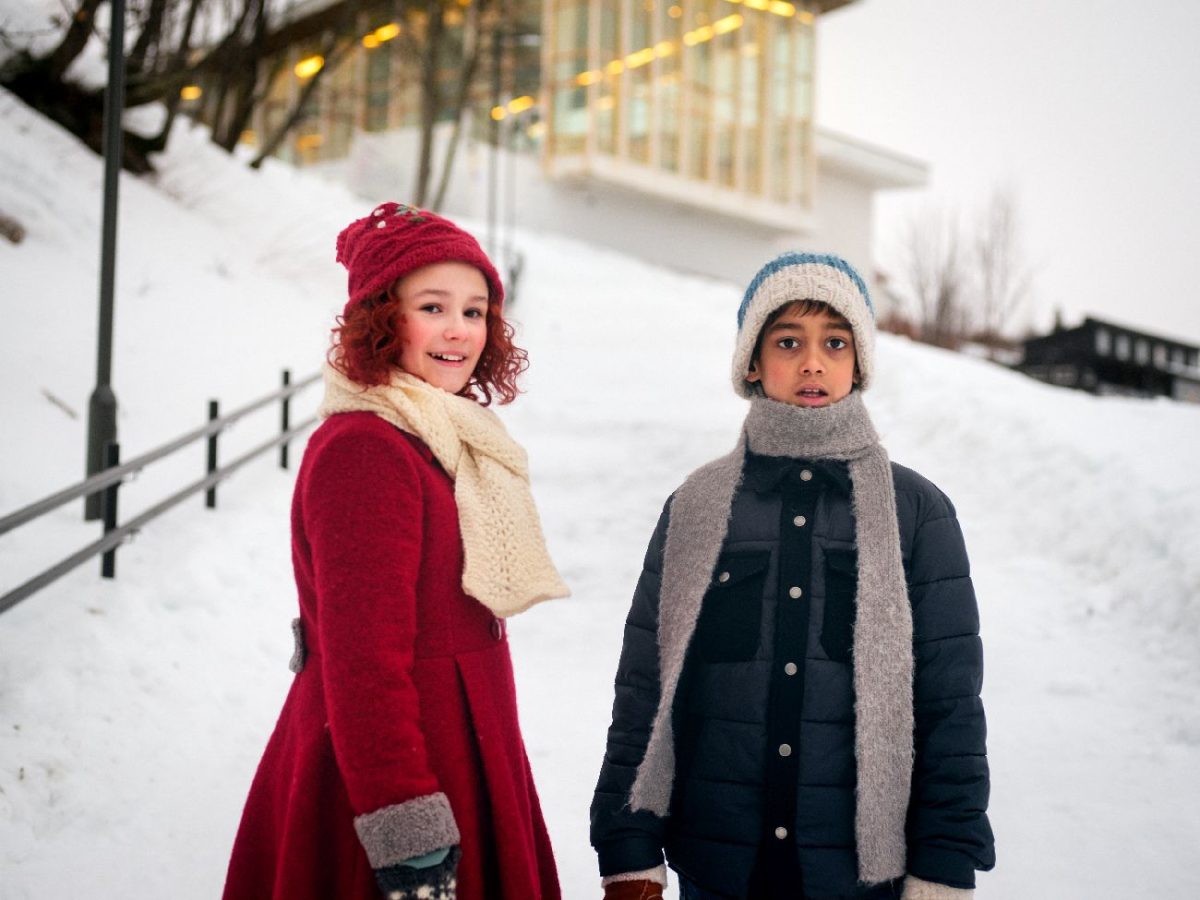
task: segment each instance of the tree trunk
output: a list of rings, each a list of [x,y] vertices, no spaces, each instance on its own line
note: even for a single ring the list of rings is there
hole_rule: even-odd
[[[323,75],[338,64],[345,53],[353,44],[349,41],[343,41],[339,46],[336,34],[328,33],[321,51],[326,60],[325,65],[309,79],[302,90],[288,116],[276,131],[267,138],[260,151],[250,163],[250,168],[259,169],[265,160],[275,152],[295,126],[301,121],[305,107],[318,87]]]
[[[191,45],[191,39],[197,15],[203,0],[190,0],[184,26],[179,45],[173,53],[168,68],[172,71],[182,70]],[[166,94],[166,115],[164,123],[158,134],[149,141],[150,152],[160,152],[165,149],[181,102],[180,87]]]
[[[158,45],[161,39],[162,26],[167,5],[167,0],[151,0],[147,16],[136,41],[126,60],[126,67],[131,72],[141,72],[145,67],[146,58],[150,47]]]
[[[418,159],[417,176],[414,192],[414,204],[420,208],[424,205],[428,193],[431,174],[432,148],[434,129],[442,105],[438,83],[438,76],[444,25],[442,4],[437,0],[429,0],[426,6],[428,16],[425,39],[425,50],[421,63],[420,143]]]
[[[467,8],[470,18],[468,26],[464,31],[464,62],[457,87],[454,107],[456,114],[451,134],[444,154],[438,186],[430,208],[435,211],[440,210],[444,203],[463,128],[464,116],[468,113],[467,106],[481,54],[482,41],[480,31],[483,3],[476,3]]]
[[[61,81],[70,65],[83,50],[92,32],[96,11],[104,0],[81,0],[80,6],[75,13],[67,30],[59,44],[47,59],[47,77],[53,81]]]

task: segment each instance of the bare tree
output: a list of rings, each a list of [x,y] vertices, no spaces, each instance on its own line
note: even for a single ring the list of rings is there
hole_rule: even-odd
[[[966,276],[963,255],[960,250],[957,217],[940,208],[930,208],[909,221],[905,242],[906,255],[904,273],[915,309],[913,316],[921,341],[954,349],[961,341],[967,328],[963,298]]]
[[[1020,237],[1019,209],[1016,191],[1011,186],[994,189],[980,218],[979,228],[974,241],[973,254],[977,277],[977,310],[980,338],[993,343],[1013,327],[1013,318],[1028,297],[1032,282],[1032,272],[1024,262]]]

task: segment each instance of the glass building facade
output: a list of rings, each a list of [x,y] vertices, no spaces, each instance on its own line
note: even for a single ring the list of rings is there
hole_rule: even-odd
[[[545,0],[543,19],[543,150],[547,161],[577,160],[585,170],[588,161],[599,158],[696,185],[707,185],[782,206],[810,206],[814,170],[812,131],[815,4],[750,0]]]

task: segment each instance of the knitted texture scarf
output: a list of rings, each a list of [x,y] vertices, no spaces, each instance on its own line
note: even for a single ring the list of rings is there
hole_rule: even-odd
[[[496,413],[468,398],[452,395],[396,368],[388,385],[363,387],[328,364],[323,370],[326,393],[318,412],[321,419],[343,412],[368,411],[422,440],[452,479],[464,551],[463,590],[501,617],[513,616],[544,600],[569,596],[569,592],[549,556],[530,487],[526,452],[510,437]]]
[[[913,691],[912,622],[903,567],[891,466],[857,390],[839,402],[823,408],[803,408],[761,397],[752,399],[737,448],[692,473],[673,496],[664,551],[658,629],[661,693],[648,744],[631,790],[630,807],[664,817],[669,813],[675,762],[671,710],[689,644],[726,535],[733,499],[741,481],[746,452],[769,456],[848,461],[858,552],[857,611],[853,636],[855,707],[855,746],[857,769],[856,832],[860,882],[877,883],[905,874],[905,820],[910,793],[913,753]]]

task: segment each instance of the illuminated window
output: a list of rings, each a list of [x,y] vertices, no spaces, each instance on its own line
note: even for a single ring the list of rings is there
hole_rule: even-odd
[[[1107,329],[1099,328],[1095,334],[1095,348],[1098,355],[1105,356],[1110,354],[1112,350],[1112,338],[1111,334]]]
[[[812,56],[814,16],[812,4],[741,0],[690,0],[674,4],[660,0],[548,0],[543,25],[548,80],[545,148],[549,158],[602,156],[671,173],[685,179],[790,207],[809,204],[812,173]]]

